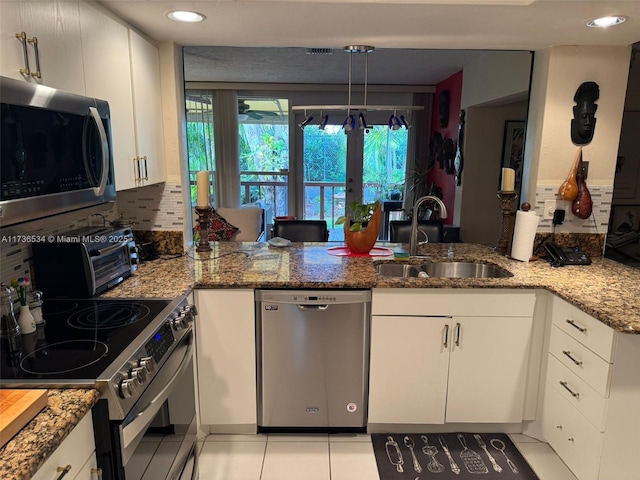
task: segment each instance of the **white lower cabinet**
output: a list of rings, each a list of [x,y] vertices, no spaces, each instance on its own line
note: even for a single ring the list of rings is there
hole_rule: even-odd
[[[98,478],[95,471],[96,467],[94,435],[91,412],[88,412],[40,468],[32,478],[32,480],[45,480],[58,479],[66,467],[70,467],[67,474],[63,478],[67,480],[94,480]]]
[[[640,440],[640,369],[640,336],[617,332],[558,297],[554,297],[552,302],[549,349],[542,414],[542,431],[545,438],[579,480],[638,480],[637,451]]]
[[[222,290],[203,290],[195,290],[195,299],[198,312],[196,319],[196,356],[199,398],[200,423],[209,427],[211,432],[224,433],[255,433],[257,428],[256,374],[255,323],[254,294],[252,289]]]
[[[478,292],[456,293],[448,291],[396,291],[374,290],[372,310],[370,383],[368,420],[370,424],[432,424],[453,423],[515,423],[522,422],[535,299],[534,292],[502,293]],[[392,315],[392,311],[402,311],[400,315]]]

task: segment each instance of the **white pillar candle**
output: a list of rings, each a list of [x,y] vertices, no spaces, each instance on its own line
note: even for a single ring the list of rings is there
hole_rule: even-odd
[[[205,208],[209,206],[209,171],[199,171],[197,174],[197,208]]]
[[[502,175],[501,190],[507,192],[513,192],[515,189],[515,170],[511,168],[502,168]]]

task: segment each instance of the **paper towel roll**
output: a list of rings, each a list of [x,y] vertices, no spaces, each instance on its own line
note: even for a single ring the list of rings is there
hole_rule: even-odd
[[[539,216],[533,211],[524,211],[520,210],[516,212],[516,216],[514,232],[511,253],[511,257],[517,260],[524,261],[529,261],[533,253],[533,246],[537,229],[539,222]]]

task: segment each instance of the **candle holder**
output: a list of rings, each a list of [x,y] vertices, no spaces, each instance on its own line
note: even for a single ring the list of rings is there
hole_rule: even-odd
[[[200,239],[198,244],[196,247],[196,252],[209,252],[213,250],[210,245],[208,239],[209,229],[211,225],[211,215],[213,211],[212,207],[208,206],[203,208],[201,207],[195,207],[195,211],[198,216],[198,221],[200,232]]]
[[[515,211],[512,203],[518,198],[518,194],[514,191],[503,191],[501,190],[497,192],[497,197],[500,201],[502,213],[502,221],[500,237],[497,246],[495,247],[495,251],[503,255],[508,255],[510,252],[510,248],[514,230],[515,222]]]

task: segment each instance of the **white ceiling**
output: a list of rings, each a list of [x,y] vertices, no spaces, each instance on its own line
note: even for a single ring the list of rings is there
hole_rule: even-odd
[[[349,56],[341,51],[344,45],[363,44],[376,46],[376,51],[369,56],[371,83],[394,83],[389,78],[400,84],[433,84],[460,69],[474,55],[468,50],[540,50],[556,45],[628,45],[640,41],[640,0],[313,0],[218,0],[202,1],[180,0],[98,0],[101,4],[157,41],[171,41],[184,46],[257,47],[261,50],[229,48],[194,49],[186,59],[188,80],[312,83],[344,83]],[[206,14],[207,20],[197,24],[181,24],[168,19],[165,13],[175,9],[190,9]],[[612,14],[626,15],[630,19],[616,28],[602,29],[587,28],[584,24],[592,18]],[[337,49],[332,56],[303,56],[297,47],[320,47]],[[374,78],[381,72],[386,72],[386,79]]]

